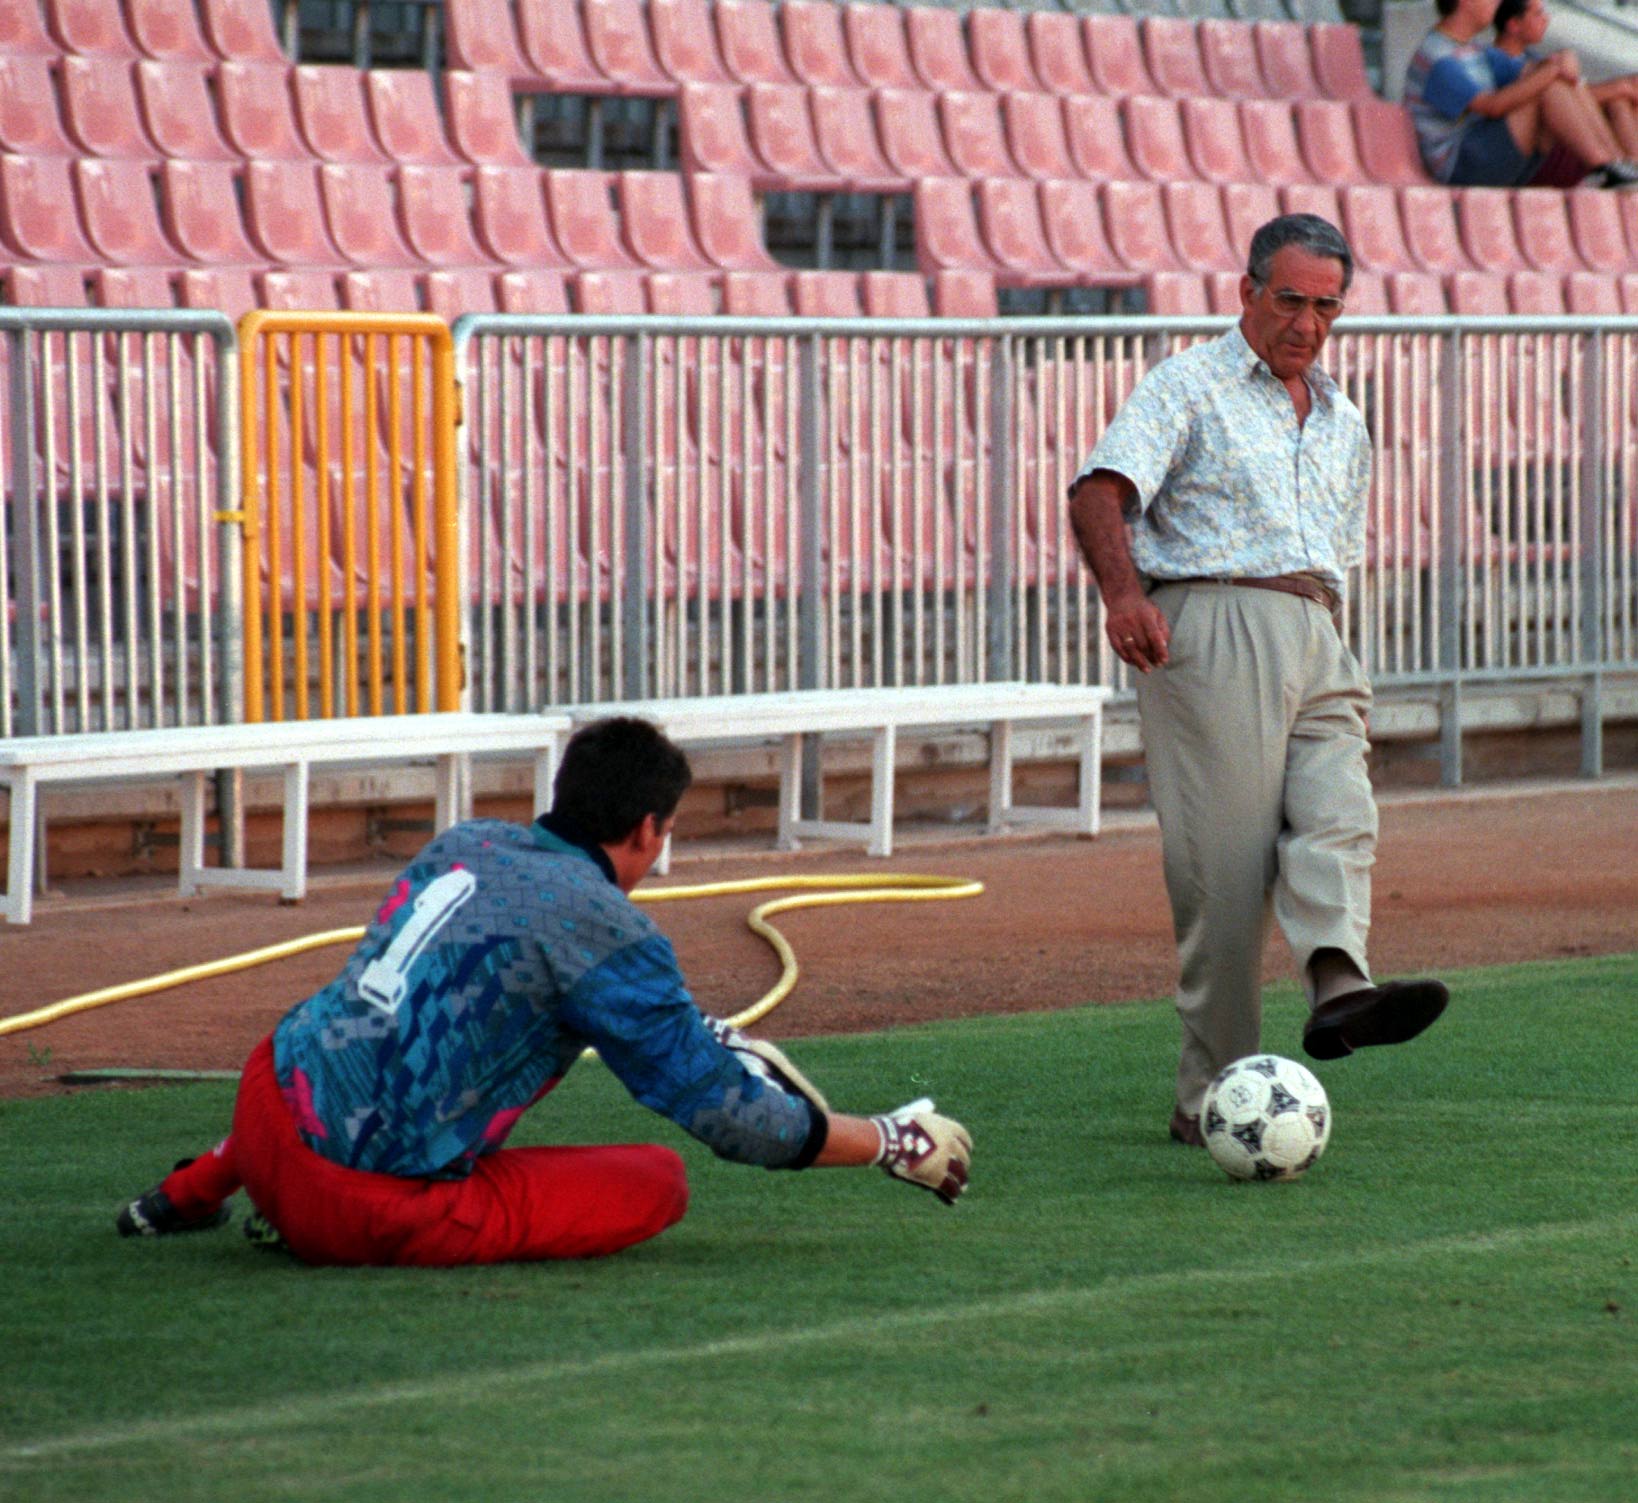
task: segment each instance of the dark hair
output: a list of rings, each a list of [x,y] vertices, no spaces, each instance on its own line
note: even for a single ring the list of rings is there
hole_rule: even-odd
[[[1453,14],[1460,0],[1435,0],[1436,9],[1441,18],[1447,18]]]
[[[1493,17],[1493,26],[1496,36],[1500,38],[1506,26],[1521,17],[1527,7],[1528,0],[1500,0]]]
[[[1284,214],[1264,224],[1253,234],[1248,259],[1248,276],[1260,286],[1266,287],[1272,260],[1278,251],[1289,246],[1295,246],[1314,256],[1336,259],[1341,263],[1343,272],[1342,291],[1346,293],[1352,281],[1354,266],[1351,250],[1341,232],[1328,221],[1317,215],[1305,213]]]
[[[568,821],[586,838],[600,845],[622,841],[650,814],[662,822],[671,817],[693,777],[685,754],[652,723],[633,717],[610,717],[587,724],[569,739],[555,778],[552,814]]]

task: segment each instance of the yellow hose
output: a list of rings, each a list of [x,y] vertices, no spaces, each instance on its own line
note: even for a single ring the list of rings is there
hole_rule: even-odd
[[[800,970],[794,952],[780,931],[767,921],[771,915],[797,909],[857,903],[930,901],[978,896],[984,890],[982,882],[965,878],[920,874],[844,874],[832,876],[764,877],[684,886],[642,889],[632,894],[634,902],[650,903],[774,890],[803,889],[808,895],[771,900],[756,907],[747,917],[747,927],[768,943],[783,964],[780,979],[762,998],[728,1020],[734,1027],[748,1027],[775,1009],[795,987]],[[327,931],[75,996],[25,1014],[0,1020],[0,1036],[35,1028],[80,1012],[243,970],[332,944],[355,943],[366,933],[362,926]]]

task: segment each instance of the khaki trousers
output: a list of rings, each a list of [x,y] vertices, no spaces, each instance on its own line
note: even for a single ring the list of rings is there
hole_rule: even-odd
[[[1317,949],[1333,947],[1346,953],[1368,979],[1366,952],[1377,815],[1365,762],[1370,685],[1322,606],[1298,596],[1214,582],[1158,585],[1151,598],[1171,622],[1170,664],[1138,678],[1137,694],[1149,782],[1162,833],[1164,871],[1181,961],[1177,1006],[1183,1028],[1176,1103],[1197,1114],[1206,1085],[1224,1065],[1261,1049],[1261,959],[1270,911],[1282,928],[1313,1006],[1309,961]]]

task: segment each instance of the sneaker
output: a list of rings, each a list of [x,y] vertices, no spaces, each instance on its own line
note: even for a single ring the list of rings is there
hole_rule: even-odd
[[[202,1215],[190,1217],[181,1213],[160,1186],[155,1186],[121,1208],[116,1217],[116,1226],[121,1236],[163,1236],[218,1228],[230,1220],[230,1213],[224,1205]],[[192,1163],[190,1158],[178,1162],[175,1168],[180,1169]]]
[[[253,1209],[242,1224],[243,1236],[253,1246],[263,1251],[288,1253],[290,1249],[282,1235],[274,1225],[259,1211]]]
[[[1638,189],[1638,165],[1627,159],[1617,159],[1604,166],[1597,174],[1597,182],[1599,187],[1606,190],[1627,191]]]

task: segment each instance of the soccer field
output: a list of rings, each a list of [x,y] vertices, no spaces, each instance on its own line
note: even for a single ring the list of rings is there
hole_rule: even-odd
[[[1336,1113],[1326,1157],[1296,1184],[1231,1183],[1206,1157],[1165,1139],[1176,1025],[1168,1004],[1109,1006],[798,1042],[791,1051],[842,1109],[929,1094],[974,1130],[973,1189],[951,1210],[874,1174],[777,1175],[726,1165],[684,1142],[694,1188],[690,1216],[657,1241],[605,1262],[437,1271],[308,1270],[229,1231],[150,1243],[120,1242],[111,1225],[116,1204],[225,1126],[231,1090],[216,1084],[0,1103],[9,1179],[0,1229],[0,1497],[23,1499],[615,1500],[867,1503],[1167,1500],[1631,1500],[1638,1485],[1638,1299],[1634,1092],[1623,1030],[1638,992],[1638,955],[1461,973],[1445,1020],[1416,1043],[1317,1066]],[[591,1063],[522,1124],[515,1141],[680,1140]],[[1271,994],[1265,1046],[1297,1057],[1300,1002],[1290,989]]]

